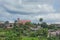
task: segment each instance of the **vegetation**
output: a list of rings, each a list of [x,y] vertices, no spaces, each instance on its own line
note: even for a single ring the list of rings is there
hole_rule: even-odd
[[[34,26],[39,25],[37,24],[35,24],[28,22],[24,25],[22,24],[18,24],[17,26],[17,21],[14,22],[14,27],[10,29],[4,28],[0,28],[0,40],[59,40],[60,39],[60,35],[54,36],[53,37],[51,36],[48,37],[48,30],[51,29],[56,29],[55,26],[50,25],[49,27],[46,22],[42,22],[43,20],[43,18],[41,18],[38,20],[42,23],[39,24],[41,27],[40,29],[36,30],[31,30],[30,27],[32,26],[34,29]],[[9,24],[8,20],[7,22],[6,20],[5,24]]]

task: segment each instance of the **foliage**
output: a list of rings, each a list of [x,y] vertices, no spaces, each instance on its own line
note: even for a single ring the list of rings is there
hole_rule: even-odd
[[[54,29],[56,27],[54,25],[50,25],[49,24],[48,29]]]
[[[42,22],[41,25],[41,27],[45,28],[49,27],[48,26],[46,22]]]
[[[60,35],[59,34],[56,38],[55,36],[53,37],[48,37],[47,39],[48,34],[48,30],[51,29],[56,29],[55,26],[52,25],[48,26],[46,22],[42,22],[43,20],[43,18],[38,19],[40,20],[41,24],[34,24],[30,22],[27,22],[25,25],[21,24],[17,25],[17,21],[15,19],[14,26],[12,29],[8,29],[0,28],[0,37],[5,38],[6,39],[2,39],[0,38],[0,40],[59,40],[60,39]],[[42,28],[41,28],[37,30],[33,30],[33,32],[30,28],[32,25],[33,29],[35,25],[36,26],[37,25],[41,25]],[[9,21],[7,21],[4,23],[8,25],[9,23]]]
[[[43,18],[40,18],[39,21],[42,22],[43,20]]]
[[[41,29],[37,31],[38,36],[43,36],[47,37],[48,31],[48,29],[46,28],[42,29],[44,28]]]
[[[5,24],[9,24],[9,21],[6,21]]]

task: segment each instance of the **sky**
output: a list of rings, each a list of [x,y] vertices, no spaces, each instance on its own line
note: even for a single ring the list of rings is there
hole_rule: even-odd
[[[60,23],[60,0],[0,0],[0,21],[8,21],[12,22],[18,18],[20,18],[22,20],[30,20],[35,23],[38,23],[39,22],[39,18],[43,18],[43,22],[44,21],[48,23]]]

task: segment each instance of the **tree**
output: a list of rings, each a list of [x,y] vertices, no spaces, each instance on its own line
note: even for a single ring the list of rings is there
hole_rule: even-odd
[[[42,36],[47,37],[48,33],[48,29],[46,28],[42,28],[40,29],[36,32],[38,36]]]
[[[43,20],[43,18],[40,18],[39,21],[42,22]]]
[[[4,24],[5,28],[9,26],[9,21],[5,21],[5,22]]]
[[[24,24],[30,27],[34,27],[34,24],[30,22],[27,22]]]
[[[14,26],[18,25],[17,24],[16,25],[17,21],[16,19],[14,22]]]
[[[54,26],[56,25],[50,25],[49,24],[48,29],[58,29]]]
[[[36,37],[36,35],[37,37],[36,32],[30,32],[30,37]]]
[[[41,27],[45,28],[49,27],[48,26],[46,22],[42,22],[41,25]]]
[[[29,22],[26,22],[25,25],[31,25],[33,23]]]
[[[5,24],[9,24],[9,21],[6,21]]]
[[[20,27],[16,26],[14,26],[13,29],[13,33],[15,34],[14,38],[16,38],[18,40],[21,38],[21,32]]]
[[[13,30],[12,30],[15,35],[14,38],[17,38],[15,39],[20,40],[21,36],[21,29],[18,25],[17,27],[17,20],[15,20]]]
[[[40,18],[39,21],[40,21],[39,25],[41,25],[43,21],[43,18]]]

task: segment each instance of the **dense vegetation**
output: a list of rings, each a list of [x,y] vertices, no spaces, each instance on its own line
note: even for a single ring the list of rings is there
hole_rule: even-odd
[[[50,25],[49,27],[45,21],[44,23],[42,18],[41,17],[39,21],[41,22],[39,24],[27,23],[25,25],[21,24],[17,25],[16,21],[15,20],[14,27],[10,29],[4,28],[0,28],[0,40],[60,40],[60,35],[56,36],[51,36],[53,37],[49,36],[48,38],[48,30],[51,29],[57,30],[59,28],[55,28],[57,27]],[[41,26],[41,28],[37,30],[31,30],[30,27],[34,28],[34,26],[36,26],[37,25]],[[6,21],[5,24],[8,24],[10,22]]]

